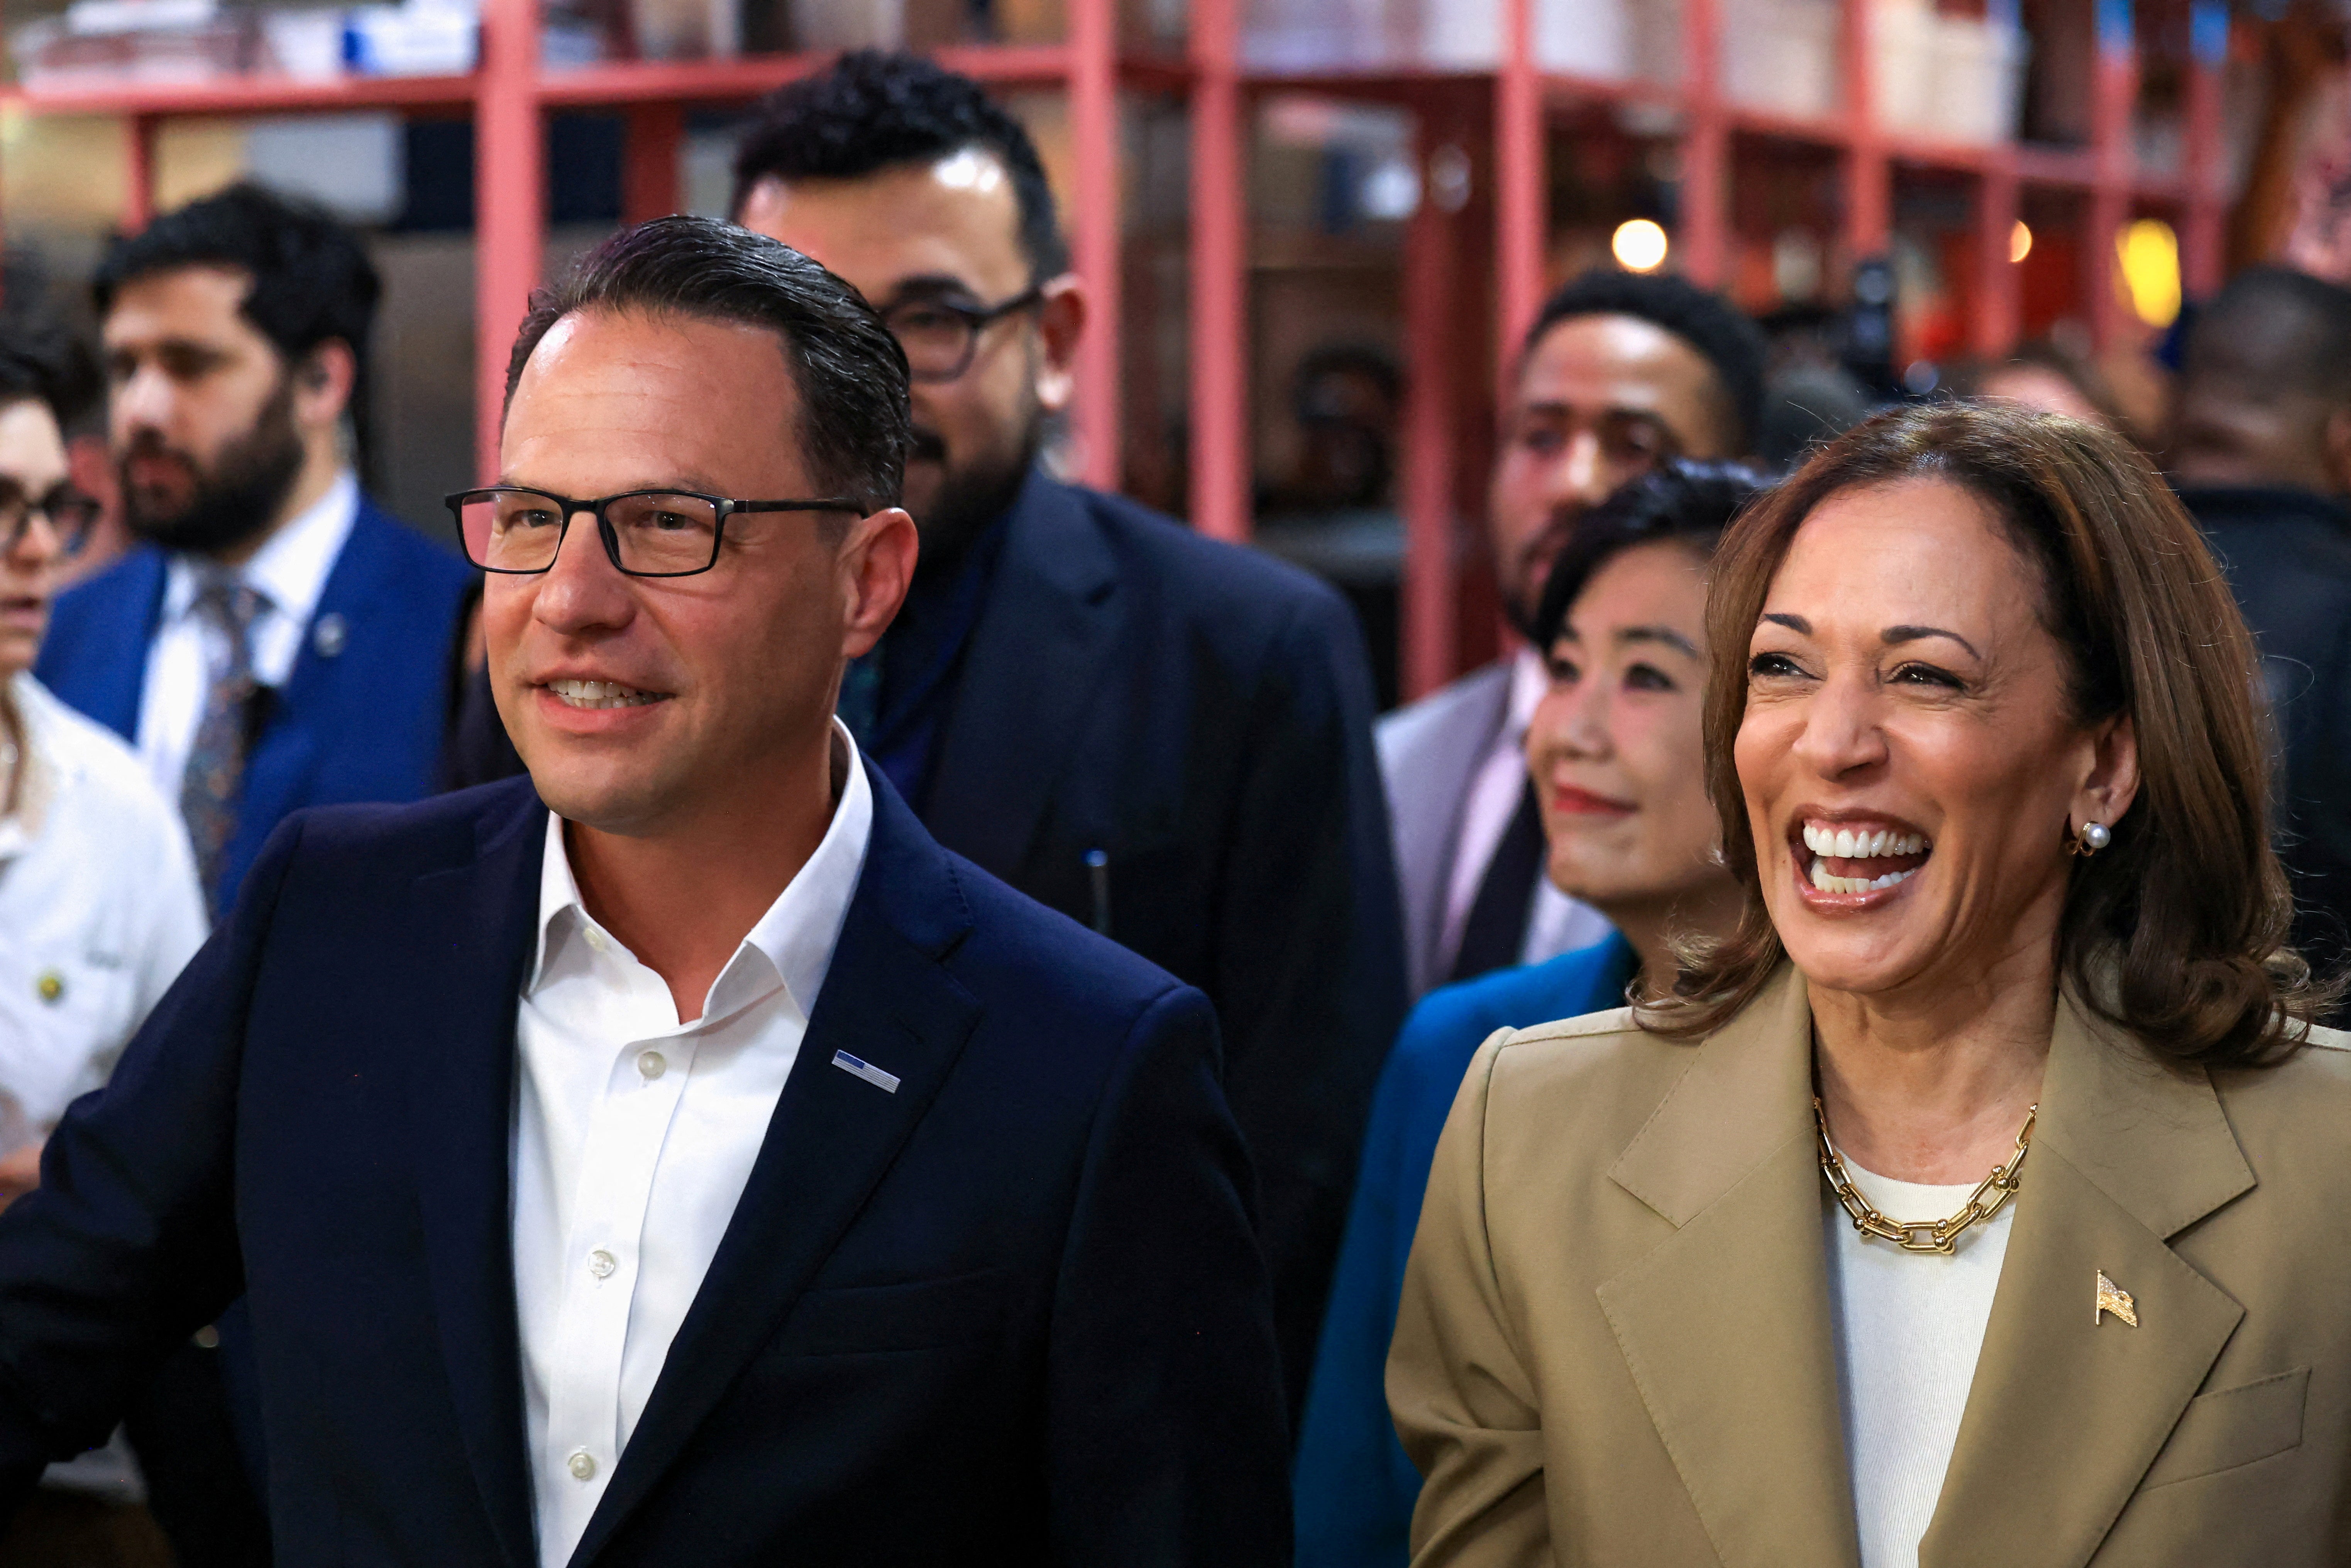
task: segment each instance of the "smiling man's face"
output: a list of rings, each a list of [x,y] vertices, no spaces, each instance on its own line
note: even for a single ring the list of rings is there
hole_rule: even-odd
[[[841,663],[872,646],[880,626],[857,626],[854,559],[868,525],[818,512],[775,512],[730,517],[714,570],[668,580],[626,577],[612,565],[590,518],[572,517],[554,565],[544,574],[487,576],[482,617],[496,705],[542,799],[563,818],[624,837],[673,831],[726,810],[810,747],[829,724]],[[664,315],[590,310],[562,319],[537,346],[516,388],[503,434],[501,482],[580,499],[662,487],[747,500],[817,496],[796,435],[799,393],[778,333],[764,329]]]

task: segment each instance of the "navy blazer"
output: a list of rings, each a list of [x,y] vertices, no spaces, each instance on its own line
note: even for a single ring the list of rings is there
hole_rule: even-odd
[[[873,769],[873,835],[824,987],[742,1198],[573,1563],[608,1565],[1042,1563],[1249,1565],[1287,1562],[1286,1441],[1262,1266],[1251,1231],[1247,1157],[1219,1090],[1216,1022],[1199,993],[1019,896],[937,846]],[[267,1498],[277,1564],[529,1568],[536,1563],[511,1258],[508,1174],[517,994],[533,949],[547,811],[521,779],[409,807],[348,807],[298,814],[266,846],[235,910],[136,1037],[105,1091],[78,1102],[48,1143],[40,1190],[0,1214],[0,1469],[15,1500],[47,1459],[100,1438],[158,1359],[242,1291],[249,1301],[270,1469]],[[893,1093],[831,1065],[840,1050],[899,1076]]]
[[[1262,554],[1207,538],[1121,497],[1058,484],[1038,473],[1023,487],[938,747],[925,821],[940,841],[1033,897],[1098,929],[1209,995],[1226,1038],[1227,1091],[1258,1169],[1282,1354],[1293,1403],[1301,1400],[1374,1085],[1406,1006],[1402,925],[1384,800],[1371,731],[1375,698],[1359,630],[1345,600],[1320,580]]]
[[[475,574],[465,561],[363,500],[350,535],[329,571],[288,682],[274,693],[247,758],[239,821],[225,857],[214,907],[226,908],[277,823],[294,810],[328,803],[418,800],[436,789],[461,607]],[[168,556],[154,546],[141,546],[104,572],[58,597],[36,668],[37,676],[61,699],[135,745],[149,650],[162,609]],[[333,615],[341,635],[317,634]]]

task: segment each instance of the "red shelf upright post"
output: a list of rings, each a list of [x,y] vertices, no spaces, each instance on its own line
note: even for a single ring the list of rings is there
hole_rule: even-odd
[[[1720,92],[1718,68],[1719,47],[1719,12],[1716,0],[1684,0],[1684,95],[1688,122],[1682,148],[1679,225],[1683,251],[1682,270],[1694,281],[1709,288],[1727,284],[1729,260],[1727,203],[1730,146],[1729,114]]]
[[[2022,276],[2020,267],[2011,260],[2012,235],[2021,213],[2020,183],[2011,157],[1996,156],[1984,171],[1978,187],[1976,217],[1977,274],[1978,298],[1972,315],[1970,347],[1976,354],[1990,361],[2003,358],[2014,348],[2022,328]]]
[[[1102,489],[1117,489],[1122,471],[1120,311],[1123,213],[1118,167],[1123,141],[1117,111],[1116,0],[1072,0],[1069,7],[1071,48],[1069,102],[1074,167],[1073,263],[1088,291],[1088,322],[1079,345],[1076,428],[1082,455],[1081,481]]]
[[[2084,247],[2088,313],[2094,344],[2102,351],[2116,340],[2123,324],[2123,306],[2117,291],[2118,267],[2116,248],[2118,235],[2129,217],[2135,159],[2131,142],[2131,123],[2137,86],[2135,26],[2131,0],[2097,0],[2097,43],[2093,109],[2093,152],[2095,176],[2089,201],[2089,229]]]
[[[1436,195],[1435,156],[1448,140],[1433,104],[1424,104],[1418,116],[1417,150],[1424,194],[1406,224],[1404,239],[1402,296],[1406,380],[1403,417],[1402,501],[1406,533],[1400,684],[1405,701],[1426,695],[1445,684],[1454,672],[1458,625],[1459,564],[1457,544],[1456,363],[1459,357],[1454,331],[1460,255],[1458,215],[1446,212]]]
[[[1847,265],[1886,253],[1892,238],[1891,166],[1878,123],[1871,59],[1871,0],[1844,0],[1840,19],[1840,73],[1845,120],[1844,242]]]
[[[125,201],[121,225],[124,234],[138,234],[149,225],[154,214],[156,118],[149,114],[136,114],[129,117]]]
[[[497,476],[506,373],[514,337],[541,271],[546,224],[545,142],[536,85],[539,36],[538,0],[485,0],[482,21],[481,79],[476,119],[475,220],[475,287],[477,466],[486,482]]]
[[[2225,282],[2225,232],[2227,214],[2221,166],[2223,74],[2227,55],[2231,17],[2225,0],[2195,0],[2191,12],[2191,57],[2187,87],[2187,119],[2184,160],[2187,192],[2181,242],[2183,291],[2189,298],[2210,298]]]
[[[1515,367],[1510,350],[1540,308],[1544,288],[1548,230],[1545,110],[1542,81],[1533,53],[1533,0],[1500,0],[1502,51],[1496,88],[1495,132],[1497,292],[1498,369],[1506,382]]]
[[[1190,511],[1194,527],[1211,537],[1243,541],[1251,530],[1246,354],[1247,217],[1242,102],[1238,72],[1238,9],[1236,0],[1192,0],[1189,47],[1195,75],[1191,93],[1189,350],[1191,389]]]
[[[632,105],[626,119],[622,183],[622,218],[632,225],[678,212],[680,204],[680,155],[684,134],[684,115],[682,104],[673,100]]]

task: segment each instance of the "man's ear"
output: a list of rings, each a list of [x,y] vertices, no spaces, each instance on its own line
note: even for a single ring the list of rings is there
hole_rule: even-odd
[[[1041,347],[1037,371],[1037,395],[1040,405],[1047,413],[1059,413],[1070,406],[1074,392],[1074,371],[1078,344],[1086,322],[1088,301],[1082,282],[1075,274],[1065,274],[1041,286],[1042,299],[1038,308],[1038,340]]]
[[[853,522],[839,548],[840,580],[844,612],[843,657],[854,660],[877,644],[898,612],[910,586],[919,551],[917,530],[908,512],[893,506]]]
[[[356,357],[349,344],[340,340],[330,340],[319,345],[294,365],[292,374],[293,412],[297,425],[306,430],[333,429],[339,424],[350,402],[356,381]]]

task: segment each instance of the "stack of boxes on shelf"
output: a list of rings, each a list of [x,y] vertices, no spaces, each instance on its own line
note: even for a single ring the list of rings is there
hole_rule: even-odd
[[[1253,0],[1248,8],[1241,54],[1247,68],[1274,74],[1416,69],[1491,71],[1502,56],[1500,0]],[[1559,75],[1599,80],[1638,80],[1671,86],[1680,79],[1683,44],[1680,0],[1535,0],[1533,48],[1540,68]]]
[[[40,18],[17,28],[11,42],[20,81],[34,89],[141,84],[195,84],[249,74],[270,74],[304,81],[335,80],[346,76],[458,75],[475,68],[479,22],[476,0],[418,0],[338,8],[225,6],[214,0],[76,0],[60,15]]]

